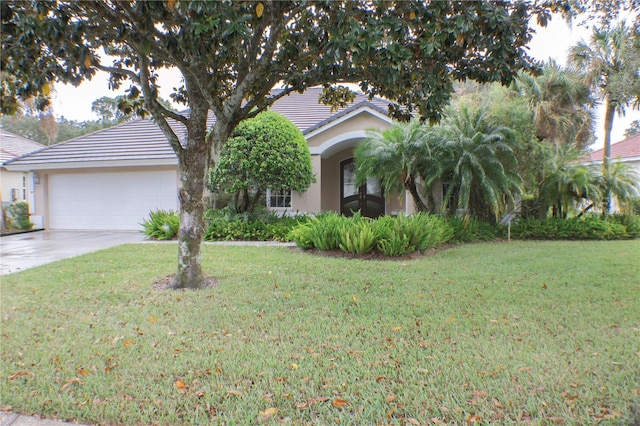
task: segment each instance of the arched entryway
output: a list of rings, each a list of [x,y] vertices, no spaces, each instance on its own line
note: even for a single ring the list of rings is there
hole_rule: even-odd
[[[340,210],[341,214],[348,216],[352,216],[355,212],[360,211],[362,216],[374,218],[381,216],[385,214],[385,200],[381,183],[378,179],[370,178],[360,186],[356,186],[355,164],[353,158],[340,162],[341,178],[341,185]]]

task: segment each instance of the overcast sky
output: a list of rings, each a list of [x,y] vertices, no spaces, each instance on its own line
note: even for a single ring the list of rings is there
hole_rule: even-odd
[[[76,88],[70,85],[57,84],[55,88],[53,107],[56,116],[78,121],[93,120],[98,118],[91,110],[91,102],[103,96],[113,97],[123,93],[123,89],[118,92],[109,91],[107,83],[107,74],[100,72],[90,81],[86,81]],[[590,31],[584,27],[578,26],[569,27],[560,17],[555,17],[546,28],[538,28],[537,33],[530,44],[530,55],[539,60],[555,59],[559,64],[565,65],[567,52],[570,46],[575,45],[580,39],[589,40]],[[622,140],[624,132],[629,126],[632,121],[640,119],[640,110],[629,110],[625,117],[615,116],[611,141],[616,142]],[[173,87],[177,87],[180,83],[178,73],[164,70],[160,74],[160,93],[163,98],[168,99]],[[596,141],[592,148],[597,149],[602,147],[603,141],[603,111],[601,107],[598,111],[598,121],[596,125]],[[129,87],[126,83],[123,88]]]

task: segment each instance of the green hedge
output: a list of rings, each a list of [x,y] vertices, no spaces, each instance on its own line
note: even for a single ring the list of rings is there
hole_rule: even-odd
[[[556,218],[542,219],[522,219],[513,224],[511,228],[511,238],[518,239],[559,240],[567,239],[572,240],[609,240],[635,238],[640,237],[640,217],[634,216],[611,216],[603,218],[596,216],[586,216],[588,217],[565,219]]]
[[[208,210],[205,214],[205,221],[209,224],[204,237],[205,241],[268,241],[272,240],[279,241],[289,241],[288,236],[292,229],[301,224],[309,220],[307,216],[302,215],[291,217],[281,217],[271,212],[249,213],[234,214],[224,210]]]

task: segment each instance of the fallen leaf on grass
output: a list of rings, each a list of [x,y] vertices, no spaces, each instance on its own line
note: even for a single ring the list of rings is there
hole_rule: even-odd
[[[348,401],[340,397],[333,400],[332,405],[337,408],[342,408],[348,405]]]
[[[183,390],[187,388],[188,388],[188,386],[183,380],[179,379],[177,379],[174,384],[175,384],[175,387],[179,390]]]
[[[65,383],[61,388],[62,392],[63,391],[67,389],[74,384],[80,385],[80,387],[83,383],[79,378],[75,377]]]
[[[125,340],[123,343],[124,346],[129,346],[134,344],[134,341],[132,340]]]
[[[467,419],[467,423],[471,424],[475,423],[480,422],[482,421],[482,417],[475,415],[470,415]]]
[[[33,372],[29,371],[19,371],[8,377],[9,380],[12,381],[19,377],[25,376],[34,377],[35,375]]]
[[[158,318],[152,317],[148,318],[148,321],[151,322],[157,322],[158,320]]]
[[[84,368],[81,368],[76,371],[76,374],[80,376],[89,374],[89,371]]]
[[[261,417],[264,419],[265,419],[269,418],[278,413],[279,410],[277,408],[273,408],[273,407],[260,412]]]
[[[393,395],[390,395],[385,398],[385,402],[390,403],[396,400],[397,398],[397,396],[392,394]]]
[[[242,396],[242,393],[238,391],[232,390],[231,391],[227,391],[228,396],[229,395],[238,396],[238,397]]]

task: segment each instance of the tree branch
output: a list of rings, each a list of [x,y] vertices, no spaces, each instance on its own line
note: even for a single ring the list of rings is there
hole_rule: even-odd
[[[140,69],[140,84],[145,100],[145,104],[161,129],[167,138],[175,153],[180,157],[184,149],[179,138],[168,123],[165,117],[170,117],[176,119],[186,126],[189,122],[186,118],[167,109],[158,103],[156,98],[152,93],[149,80],[149,59],[145,56],[139,53],[138,58]]]

